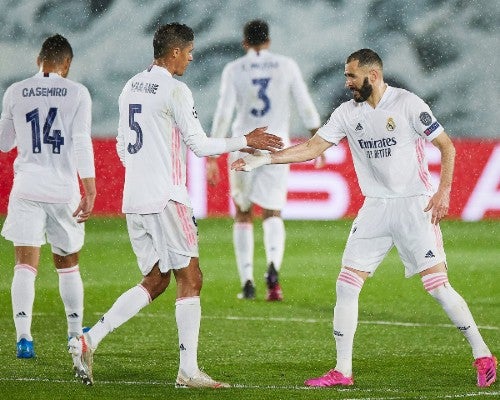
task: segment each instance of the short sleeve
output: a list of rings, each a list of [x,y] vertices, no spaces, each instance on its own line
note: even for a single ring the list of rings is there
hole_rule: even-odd
[[[444,129],[434,116],[430,108],[422,99],[415,95],[414,94],[410,100],[409,114],[409,120],[415,132],[424,138],[428,141],[431,141],[444,131]]]
[[[337,145],[340,141],[340,140],[346,136],[346,132],[343,126],[342,119],[342,111],[343,105],[334,110],[327,122],[315,133],[325,140],[335,145]]]

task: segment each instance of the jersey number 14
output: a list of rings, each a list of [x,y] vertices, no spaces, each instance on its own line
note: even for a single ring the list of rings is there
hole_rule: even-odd
[[[43,143],[52,145],[52,153],[56,154],[60,154],[61,146],[64,145],[64,138],[61,134],[61,130],[53,130],[51,136],[51,128],[57,114],[57,108],[50,108],[44,123],[43,130]],[[39,109],[37,108],[26,114],[26,122],[31,123],[32,137],[32,147],[33,153],[41,153],[41,139],[40,122]]]

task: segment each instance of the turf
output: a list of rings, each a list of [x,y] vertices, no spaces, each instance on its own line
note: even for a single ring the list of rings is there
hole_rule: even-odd
[[[235,297],[240,288],[233,256],[231,222],[228,218],[199,220],[200,259],[204,275],[202,323],[199,348],[199,364],[211,376],[235,384],[234,388],[218,391],[210,390],[174,389],[174,382],[178,366],[177,336],[174,315],[175,283],[158,299],[105,339],[96,352],[94,369],[95,385],[87,388],[72,377],[70,356],[66,353],[66,329],[63,308],[58,294],[57,275],[52,266],[49,247],[44,246],[37,280],[32,331],[35,339],[37,358],[33,360],[15,359],[15,333],[11,313],[10,288],[14,258],[10,242],[0,239],[0,391],[4,399],[157,399],[377,399],[500,398],[499,383],[487,389],[477,389],[469,346],[432,298],[425,293],[418,278],[404,279],[402,266],[394,249],[365,286],[360,297],[359,325],[355,340],[355,386],[347,389],[308,389],[303,386],[304,379],[322,374],[334,365],[334,345],[331,326],[335,284],[342,251],[351,222],[347,220],[331,221],[287,221],[286,251],[281,277],[285,300],[281,303],[266,303],[264,282],[265,262],[260,221],[255,225],[257,297],[256,301],[240,301]],[[493,221],[473,223],[446,221],[442,225],[450,270],[450,281],[467,301],[485,339],[495,354],[500,355],[500,284],[498,269],[500,223]],[[93,325],[119,295],[141,279],[128,239],[123,218],[94,217],[87,225],[86,244],[81,254],[80,264],[85,287],[85,324]]]

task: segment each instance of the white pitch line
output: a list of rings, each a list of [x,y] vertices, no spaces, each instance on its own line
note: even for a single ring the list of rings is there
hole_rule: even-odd
[[[235,384],[229,389],[220,389],[222,390],[241,389],[264,390],[288,390],[323,391],[342,392],[371,393],[375,395],[377,393],[402,393],[405,391],[393,389],[380,389],[342,388],[314,388],[302,386],[256,385],[251,385]],[[174,386],[174,383],[161,381],[124,381],[120,380],[112,381],[102,381],[96,380],[94,385],[117,385],[140,386]],[[33,382],[56,383],[66,384],[69,383],[82,384],[74,379],[70,380],[42,378],[10,378],[0,377],[0,382]],[[446,399],[453,399],[472,398],[480,396],[500,396],[500,391],[485,391],[481,392],[441,395],[439,398]],[[402,396],[392,396],[390,397],[363,397],[364,400],[393,400],[408,399],[408,397]],[[436,395],[431,396],[423,395],[424,396],[413,397],[413,399],[428,400],[436,400]],[[347,398],[342,400],[359,400],[359,398]]]
[[[312,323],[323,323],[327,322],[331,324],[331,320],[321,319],[309,319],[277,317],[251,317],[229,316],[202,316],[202,318],[209,319],[243,320],[260,321],[287,322]],[[449,324],[439,324],[417,323],[390,321],[378,321],[360,320],[359,324],[376,325],[401,326],[408,327],[428,327],[457,328],[453,325]],[[478,328],[486,330],[499,330],[499,327],[491,326],[478,326]]]

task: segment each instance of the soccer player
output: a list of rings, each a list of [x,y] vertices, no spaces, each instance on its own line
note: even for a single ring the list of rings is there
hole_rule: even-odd
[[[426,291],[437,300],[453,323],[463,334],[471,346],[477,372],[477,385],[483,387],[491,385],[496,379],[496,360],[483,340],[465,301],[448,282],[446,258],[438,222],[448,213],[454,165],[455,149],[450,139],[425,102],[414,94],[405,90],[389,86],[384,82],[382,59],[371,49],[361,49],[348,56],[345,66],[346,87],[353,92],[353,100],[344,103],[335,109],[327,123],[309,141],[273,154],[251,155],[236,161],[232,167],[241,170],[249,170],[263,164],[299,162],[312,159],[346,136],[353,157],[356,173],[365,201],[353,223],[342,258],[342,267],[336,283],[336,302],[333,321],[333,334],[336,342],[337,356],[336,366],[322,377],[306,380],[306,386],[348,386],[354,383],[352,371],[352,354],[354,334],[357,326],[359,294],[368,276],[372,275],[389,250],[395,245],[405,268],[406,278],[419,273]],[[437,192],[432,188],[424,150],[425,141],[431,142],[441,152],[441,174]]]
[[[0,150],[6,152],[17,147],[17,156],[14,163],[14,180],[8,206],[8,213],[1,234],[14,243],[15,259],[14,274],[11,289],[13,314],[17,337],[17,358],[31,358],[36,357],[31,329],[35,291],[35,280],[39,266],[40,248],[47,240],[51,245],[55,267],[59,277],[59,289],[66,313],[69,338],[82,335],[83,302],[84,292],[79,269],[79,252],[84,242],[84,223],[89,217],[92,211],[96,194],[94,162],[91,138],[91,100],[88,90],[82,85],[67,79],[73,56],[72,48],[66,38],[57,34],[46,39],[41,48],[37,61],[39,72],[34,76],[13,84],[5,91],[0,122]],[[78,175],[82,182],[84,193],[80,194]]]
[[[290,58],[270,52],[270,40],[268,23],[261,20],[253,20],[245,24],[243,31],[243,46],[247,54],[226,65],[222,74],[220,90],[220,96],[213,121],[211,137],[226,137],[229,129],[234,110],[236,109],[236,116],[231,129],[231,137],[239,137],[256,126],[268,126],[269,131],[278,134],[289,145],[289,138],[291,103],[292,98],[303,122],[313,135],[320,125],[319,115],[313,103],[296,62]],[[236,171],[229,171],[231,194],[236,210],[233,228],[233,243],[242,291],[237,297],[245,299],[255,299],[254,269],[253,265],[254,247],[252,208],[255,203],[262,208],[264,242],[267,264],[266,280],[268,301],[281,301],[283,297],[278,277],[283,258],[285,245],[285,229],[281,214],[287,198],[287,179],[289,171],[289,165],[275,165],[263,167],[249,174]],[[207,181],[214,186],[220,181],[217,158],[207,158]],[[241,157],[241,153],[232,153],[229,158],[229,163]],[[324,157],[317,160],[324,163]]]
[[[197,230],[186,186],[186,159],[188,147],[199,157],[243,149],[247,146],[267,150],[282,148],[282,138],[266,133],[264,128],[257,128],[245,136],[229,139],[207,138],[197,117],[192,94],[187,86],[172,76],[182,76],[192,59],[194,32],[186,25],[172,23],[158,27],[153,38],[154,59],[153,64],[130,79],[126,84],[119,98],[119,123],[117,141],[117,152],[125,167],[125,180],[122,209],[125,214],[131,243],[143,278],[141,282],[121,295],[99,321],[87,333],[69,342],[69,351],[82,360],[82,379],[85,384],[93,384],[92,365],[94,351],[105,336],[123,324],[166,290],[173,272],[177,285],[175,309],[180,353],[180,362],[176,387],[226,387],[230,385],[214,380],[198,368],[197,351],[201,315],[200,292],[202,285],[202,273],[199,266]]]

